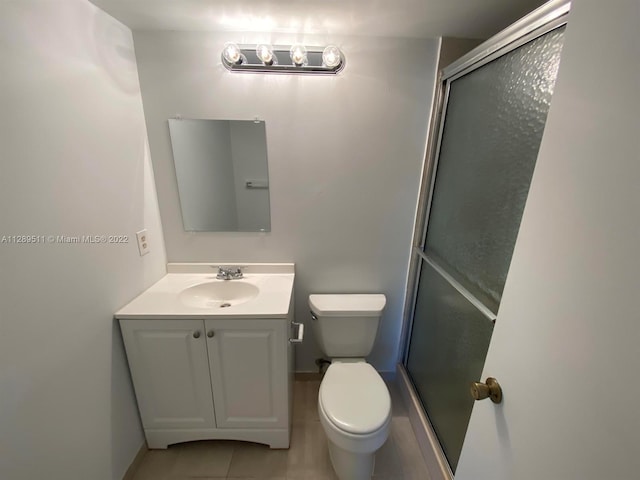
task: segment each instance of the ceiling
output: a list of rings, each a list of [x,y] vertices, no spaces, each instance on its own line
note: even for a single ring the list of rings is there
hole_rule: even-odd
[[[93,3],[134,30],[167,30],[233,32],[255,32],[344,35],[426,38],[445,36],[476,38],[487,38],[545,2],[541,0],[89,0]]]

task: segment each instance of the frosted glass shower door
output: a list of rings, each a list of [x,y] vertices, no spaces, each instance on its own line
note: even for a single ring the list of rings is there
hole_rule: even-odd
[[[448,94],[443,115],[443,125],[423,248],[416,252],[420,261],[418,283],[406,367],[453,471],[457,465],[473,404],[469,391],[470,382],[479,381],[508,271],[542,136],[560,59],[564,27],[558,27],[478,67],[447,80]]]

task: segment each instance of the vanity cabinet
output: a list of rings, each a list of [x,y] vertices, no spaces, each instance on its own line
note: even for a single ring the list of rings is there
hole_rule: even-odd
[[[214,336],[207,339],[211,380],[215,410],[216,425],[220,428],[287,428],[287,357],[288,331],[286,323],[280,320],[206,320],[207,336],[214,332]]]
[[[122,332],[143,426],[146,429],[158,429],[215,428],[215,423],[207,348],[202,320],[120,320]]]
[[[243,440],[268,444],[273,448],[287,448],[289,444],[293,354],[289,336],[291,323],[289,318],[219,319],[119,319],[138,404],[149,448],[165,448],[170,444],[191,440],[218,439]]]

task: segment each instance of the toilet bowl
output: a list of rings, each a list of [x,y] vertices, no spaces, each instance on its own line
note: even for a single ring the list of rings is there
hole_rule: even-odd
[[[310,295],[309,302],[312,314],[312,325],[322,349],[332,360],[321,382],[318,399],[318,409],[321,424],[328,439],[331,462],[339,480],[370,480],[374,469],[375,453],[388,439],[391,420],[391,399],[386,385],[378,373],[365,359],[373,346],[381,313],[386,302],[384,295]]]
[[[339,480],[369,480],[373,473],[376,451],[385,443],[389,434],[391,418],[391,402],[388,390],[382,379],[372,366],[365,362],[345,363],[334,361],[327,370],[320,387],[318,406],[320,421],[329,441],[329,451],[332,464]]]

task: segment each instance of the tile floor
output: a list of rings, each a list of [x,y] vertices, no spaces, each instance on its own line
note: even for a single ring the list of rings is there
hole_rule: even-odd
[[[253,480],[337,480],[329,459],[327,441],[319,421],[316,404],[320,381],[315,380],[294,382],[294,405],[291,444],[289,450],[271,450],[268,446],[244,442],[226,441],[213,441],[193,442],[175,445],[165,450],[151,450],[147,452],[134,476],[134,480],[184,480],[197,478],[201,480],[216,479]],[[392,396],[393,414],[390,437],[377,454],[373,480],[428,480],[429,476],[402,401],[394,384],[390,382],[389,387]]]

